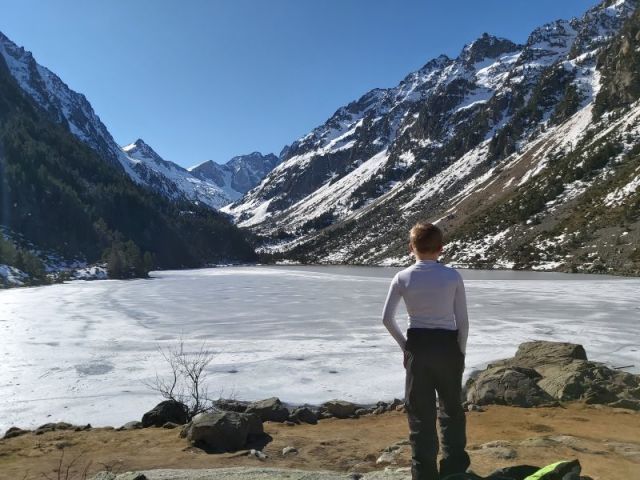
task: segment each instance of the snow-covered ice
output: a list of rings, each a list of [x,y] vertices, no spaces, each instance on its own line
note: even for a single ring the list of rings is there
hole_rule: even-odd
[[[0,382],[0,432],[13,425],[32,427],[52,420],[115,426],[137,418],[160,400],[144,383],[166,370],[157,347],[174,345],[182,335],[188,347],[198,348],[204,341],[216,354],[210,373],[211,391],[249,400],[275,395],[287,403],[319,403],[335,397],[365,403],[402,396],[404,379],[400,350],[381,324],[380,316],[389,281],[398,268],[265,266],[261,267],[232,267],[154,273],[152,280],[75,282],[51,286],[0,291],[0,331],[2,336]],[[466,374],[490,361],[512,355],[520,342],[535,339],[560,340],[583,343],[590,358],[617,366],[640,365],[639,307],[637,300],[640,280],[558,273],[461,270],[466,279],[471,325]],[[404,325],[404,311],[398,317]]]

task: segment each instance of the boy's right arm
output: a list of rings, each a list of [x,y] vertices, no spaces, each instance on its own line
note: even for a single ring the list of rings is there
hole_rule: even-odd
[[[398,276],[396,275],[391,283],[383,310],[383,323],[403,351],[405,350],[406,340],[395,319],[395,313],[401,298],[400,285],[398,281]]]

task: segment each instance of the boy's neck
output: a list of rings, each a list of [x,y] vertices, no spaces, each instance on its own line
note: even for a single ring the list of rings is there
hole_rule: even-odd
[[[417,253],[416,251],[415,255],[416,261],[427,261],[425,260],[437,261],[440,255],[439,251],[438,253],[431,254]]]

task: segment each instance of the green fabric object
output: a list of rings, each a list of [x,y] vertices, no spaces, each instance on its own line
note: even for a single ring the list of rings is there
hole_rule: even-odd
[[[577,467],[577,473],[580,473],[580,463],[576,460],[571,461],[561,461],[545,466],[533,474],[525,478],[525,480],[561,480],[564,475],[570,472]]]

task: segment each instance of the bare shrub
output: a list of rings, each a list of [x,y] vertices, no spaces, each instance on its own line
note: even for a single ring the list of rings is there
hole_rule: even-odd
[[[51,476],[45,473],[41,474],[48,480],[86,480],[88,475],[89,468],[91,467],[92,462],[88,460],[84,467],[79,471],[73,470],[85,454],[81,453],[65,464],[65,451],[63,447],[62,449],[57,468],[54,471],[56,475],[55,476]]]
[[[183,339],[177,345],[166,348],[159,347],[159,352],[169,368],[169,374],[163,377],[157,373],[155,379],[146,385],[158,393],[166,400],[178,401],[186,406],[188,419],[192,419],[197,414],[212,410],[215,402],[209,397],[209,388],[206,382],[207,378],[207,368],[215,356],[214,352],[207,349],[204,343],[195,351],[187,351]]]

